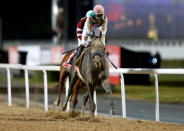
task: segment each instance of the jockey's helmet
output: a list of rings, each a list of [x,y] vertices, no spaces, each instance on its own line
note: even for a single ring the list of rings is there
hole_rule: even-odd
[[[99,18],[103,18],[104,14],[104,7],[101,5],[97,5],[95,6],[94,6],[93,10],[96,17]]]
[[[86,13],[86,17],[90,17],[88,16],[94,11],[90,10]]]

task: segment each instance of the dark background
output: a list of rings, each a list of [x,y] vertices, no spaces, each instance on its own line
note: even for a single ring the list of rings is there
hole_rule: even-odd
[[[178,0],[138,0],[98,0],[61,0],[60,6],[63,6],[64,10],[63,39],[76,39],[76,25],[80,18],[83,17],[88,10],[92,9],[94,4],[102,4],[104,7],[109,20],[107,34],[108,38],[123,39],[137,39],[135,38],[147,39],[147,33],[149,29],[149,15],[154,14],[156,21],[155,25],[158,29],[159,38],[171,39],[184,38],[184,28],[183,24],[184,18],[184,1]],[[0,0],[0,15],[2,23],[2,36],[3,40],[24,39],[52,39],[53,35],[56,34],[51,28],[51,0],[39,0],[35,1],[17,0]],[[139,26],[136,25],[136,20],[138,19],[142,20],[142,24]],[[128,21],[132,21],[134,25],[130,26],[127,25]],[[126,16],[126,20],[122,20],[123,15]],[[172,18],[169,23],[168,18]],[[117,29],[118,24],[120,26]]]
[[[1,5],[2,12],[1,10],[2,27],[2,31],[3,39],[36,39],[38,38],[43,39],[47,39],[51,38],[52,31],[51,30],[51,1],[49,0],[40,1],[35,1],[15,0],[10,0],[8,1],[1,1],[0,5]]]
[[[19,39],[51,39],[55,32],[52,31],[51,26],[51,0],[34,0],[30,1],[24,0],[1,0],[0,3],[0,15],[2,23],[2,36],[4,40]],[[64,10],[67,10],[64,21],[65,20],[68,24],[69,26],[64,29],[68,31],[66,32],[66,37],[72,39],[76,38],[75,37],[75,28],[77,23],[79,19],[85,15],[86,11],[87,11],[93,7],[93,1],[91,0],[61,0],[61,2],[60,6],[64,6]]]

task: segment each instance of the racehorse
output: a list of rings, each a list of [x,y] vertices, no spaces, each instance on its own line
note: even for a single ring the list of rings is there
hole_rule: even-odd
[[[86,91],[86,93],[83,100],[83,104],[81,112],[81,118],[83,115],[84,111],[87,100],[89,99],[90,115],[91,119],[92,118],[94,117],[94,113],[96,106],[93,99],[93,94],[96,86],[102,86],[105,90],[110,99],[110,105],[111,109],[110,112],[111,114],[115,114],[114,105],[112,98],[112,92],[109,83],[109,67],[108,62],[106,56],[106,51],[105,47],[102,42],[100,38],[91,38],[91,44],[89,48],[87,48],[85,52],[81,55],[76,63],[75,63],[78,68],[77,74],[76,72],[75,75],[74,79],[72,83],[70,83],[70,87],[69,90],[68,95],[65,100],[63,104],[63,108],[65,111],[67,104],[67,103],[74,90],[78,90],[77,86],[76,85],[76,81],[80,80],[81,82],[85,83]]]

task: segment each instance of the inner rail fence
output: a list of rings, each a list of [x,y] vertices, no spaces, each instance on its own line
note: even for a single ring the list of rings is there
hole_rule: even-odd
[[[126,109],[125,90],[125,86],[123,74],[148,74],[153,75],[155,84],[155,120],[158,121],[159,121],[159,100],[158,81],[158,77],[156,77],[160,74],[184,74],[184,69],[158,69],[140,68],[117,68],[119,69],[110,68],[110,73],[116,73],[120,74],[121,78],[121,86],[122,112],[122,117],[125,118],[126,118]],[[57,66],[28,66],[17,64],[0,64],[0,69],[6,69],[7,71],[7,78],[8,96],[8,105],[11,106],[12,106],[11,86],[11,76],[10,69],[13,69],[24,70],[25,76],[24,74],[25,80],[25,90],[26,102],[26,106],[28,109],[30,105],[29,100],[29,78],[28,71],[30,70],[39,71],[43,71],[44,83],[44,107],[45,111],[48,111],[48,90],[47,75],[47,71],[59,71],[61,67]],[[67,79],[66,84],[66,94],[67,96],[69,86],[69,82]],[[94,100],[96,104],[97,104],[96,92],[94,92]],[[97,105],[96,107],[95,115],[97,115]],[[68,103],[67,111],[69,111],[69,105]]]

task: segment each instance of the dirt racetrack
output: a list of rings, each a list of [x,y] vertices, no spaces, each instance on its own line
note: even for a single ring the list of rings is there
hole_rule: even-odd
[[[24,107],[23,107],[16,105],[11,106],[13,107],[8,107],[7,103],[0,103],[0,131],[19,131],[23,130],[30,131],[37,131],[35,130],[44,131],[56,131],[54,130],[63,131],[98,131],[96,130],[103,131],[137,131],[154,131],[152,130],[159,131],[179,131],[179,130],[183,131],[184,129],[184,125],[179,124],[175,124],[160,122],[149,121],[137,120],[132,120],[120,118],[115,118],[109,117],[99,116],[92,120],[89,119],[88,115],[86,115],[81,119],[78,112],[75,117],[70,117],[70,113],[59,111],[61,110],[53,109],[49,110],[51,111],[46,112],[42,109],[36,108],[37,107],[32,107],[28,110]]]

